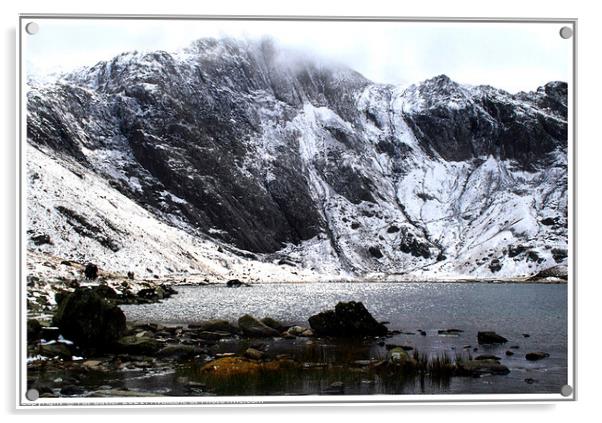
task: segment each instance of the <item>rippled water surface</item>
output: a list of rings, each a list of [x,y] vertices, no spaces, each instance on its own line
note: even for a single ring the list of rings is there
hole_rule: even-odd
[[[235,321],[242,315],[248,313],[257,317],[269,316],[288,324],[308,325],[307,320],[312,314],[331,308],[339,301],[362,301],[377,320],[389,322],[387,327],[408,332],[391,338],[387,342],[409,345],[432,356],[444,352],[453,356],[459,354],[494,354],[502,358],[501,362],[512,370],[509,375],[484,378],[454,378],[444,387],[426,388],[422,386],[405,387],[404,392],[506,393],[545,392],[558,392],[567,379],[567,285],[524,284],[445,283],[314,283],[310,284],[268,284],[242,288],[229,288],[222,286],[178,286],[179,294],[162,303],[122,307],[129,320],[150,321],[167,324],[182,324],[217,318]],[[508,344],[492,347],[478,346],[476,342],[477,331],[492,330],[509,339]],[[525,352],[542,351],[549,353],[551,357],[538,362],[525,361]],[[386,353],[383,348],[374,345],[362,353],[368,358]],[[458,336],[440,336],[438,330],[451,328],[463,330]],[[512,345],[514,356],[505,355]],[[342,349],[334,345],[333,354]]]

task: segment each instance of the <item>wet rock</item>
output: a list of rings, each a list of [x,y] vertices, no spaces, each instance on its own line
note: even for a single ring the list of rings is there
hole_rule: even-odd
[[[155,339],[147,337],[127,336],[119,339],[116,344],[116,350],[121,353],[133,355],[155,355],[163,346],[163,344]]]
[[[528,361],[536,361],[549,357],[549,354],[544,352],[530,352],[526,354],[525,357]]]
[[[471,361],[464,361],[457,364],[457,374],[459,375],[477,377],[488,374],[497,375],[505,375],[510,373],[510,370],[505,366],[494,360],[473,360]]]
[[[340,302],[336,305],[334,310],[328,310],[310,317],[309,320],[310,325],[316,335],[321,336],[340,336],[344,337],[353,336],[382,336],[387,334],[387,327],[375,320],[362,303],[352,301],[350,302]]]
[[[272,328],[266,325],[257,319],[250,315],[246,314],[238,319],[238,325],[243,334],[247,336],[256,337],[267,337],[278,336],[279,332]]]
[[[506,356],[513,356],[514,354],[514,352],[510,350],[507,350],[505,353]]]
[[[481,332],[478,332],[477,337],[478,343],[481,344],[496,344],[503,343],[507,342],[507,339],[502,336],[499,335],[492,331],[485,331]]]
[[[71,348],[67,344],[55,342],[54,343],[48,344],[40,345],[38,350],[39,354],[44,356],[53,358],[57,357],[64,360],[71,360],[73,355]]]
[[[308,329],[302,326],[291,326],[287,331],[288,334],[291,335],[296,336],[300,336]]]
[[[97,278],[98,276],[98,266],[92,263],[88,263],[85,268],[84,273],[86,278],[93,280]]]
[[[250,359],[255,360],[260,360],[264,357],[264,353],[261,351],[254,348],[249,348],[244,352],[243,356]]]
[[[525,338],[529,338],[530,336],[530,334],[525,333],[521,335]]]
[[[58,326],[63,336],[85,349],[105,350],[124,334],[126,329],[126,321],[125,316],[120,308],[104,299],[91,289],[85,288],[78,288],[72,293],[67,295],[59,304],[52,321]]]
[[[274,319],[270,317],[265,317],[260,320],[260,321],[267,326],[272,328],[280,332],[284,330],[285,328],[281,323]]]

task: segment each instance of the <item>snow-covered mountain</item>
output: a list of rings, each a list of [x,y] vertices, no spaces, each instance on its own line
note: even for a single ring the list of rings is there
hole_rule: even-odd
[[[212,279],[238,277],[265,280],[294,280],[360,278],[518,278],[567,264],[568,191],[567,140],[567,83],[551,82],[533,92],[513,94],[487,86],[463,86],[442,75],[406,88],[373,83],[351,69],[280,49],[270,40],[201,39],[180,52],[124,53],[109,61],[65,75],[54,84],[30,87],[28,94],[27,139],[27,220],[30,251],[76,260],[97,262],[107,269],[158,274],[197,274]]]

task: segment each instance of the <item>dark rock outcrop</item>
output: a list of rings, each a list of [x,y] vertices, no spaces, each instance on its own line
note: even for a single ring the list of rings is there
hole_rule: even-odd
[[[309,319],[310,326],[316,335],[321,336],[349,337],[354,336],[381,336],[387,334],[388,330],[384,325],[375,320],[362,303],[353,301],[349,302],[340,302],[336,305],[334,310],[328,310],[312,316]]]
[[[79,288],[69,294],[58,304],[53,321],[59,328],[64,337],[74,342],[78,346],[85,349],[106,350],[110,348],[116,340],[122,336],[126,329],[126,318],[120,308],[99,296],[94,290],[87,288]]]

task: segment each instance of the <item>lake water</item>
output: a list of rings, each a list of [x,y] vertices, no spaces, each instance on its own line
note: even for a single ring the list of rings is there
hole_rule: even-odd
[[[378,384],[358,384],[349,393],[558,393],[567,380],[567,288],[566,284],[444,283],[312,283],[308,284],[268,284],[239,288],[230,288],[214,285],[177,287],[179,294],[162,303],[143,305],[122,306],[128,320],[174,324],[185,324],[211,319],[223,319],[235,321],[242,315],[247,313],[260,318],[268,316],[289,324],[308,325],[307,320],[311,315],[334,307],[338,301],[361,301],[378,321],[387,321],[389,330],[400,330],[406,333],[389,338],[386,342],[411,346],[432,356],[445,352],[449,356],[471,354],[496,354],[511,371],[509,375],[478,378],[455,377],[445,384],[406,383],[391,389]],[[504,345],[488,347],[476,345],[477,331],[494,331],[510,340]],[[354,359],[371,359],[386,354],[385,348],[374,343],[357,349]],[[319,351],[325,361],[337,360],[350,346],[334,342],[330,351]],[[282,340],[270,346],[274,351],[304,348],[298,341]],[[549,358],[535,362],[525,360],[525,354],[532,351],[543,351],[550,354]],[[452,328],[464,331],[456,336],[441,336],[437,331]],[[508,350],[514,351],[514,356],[505,356]]]

